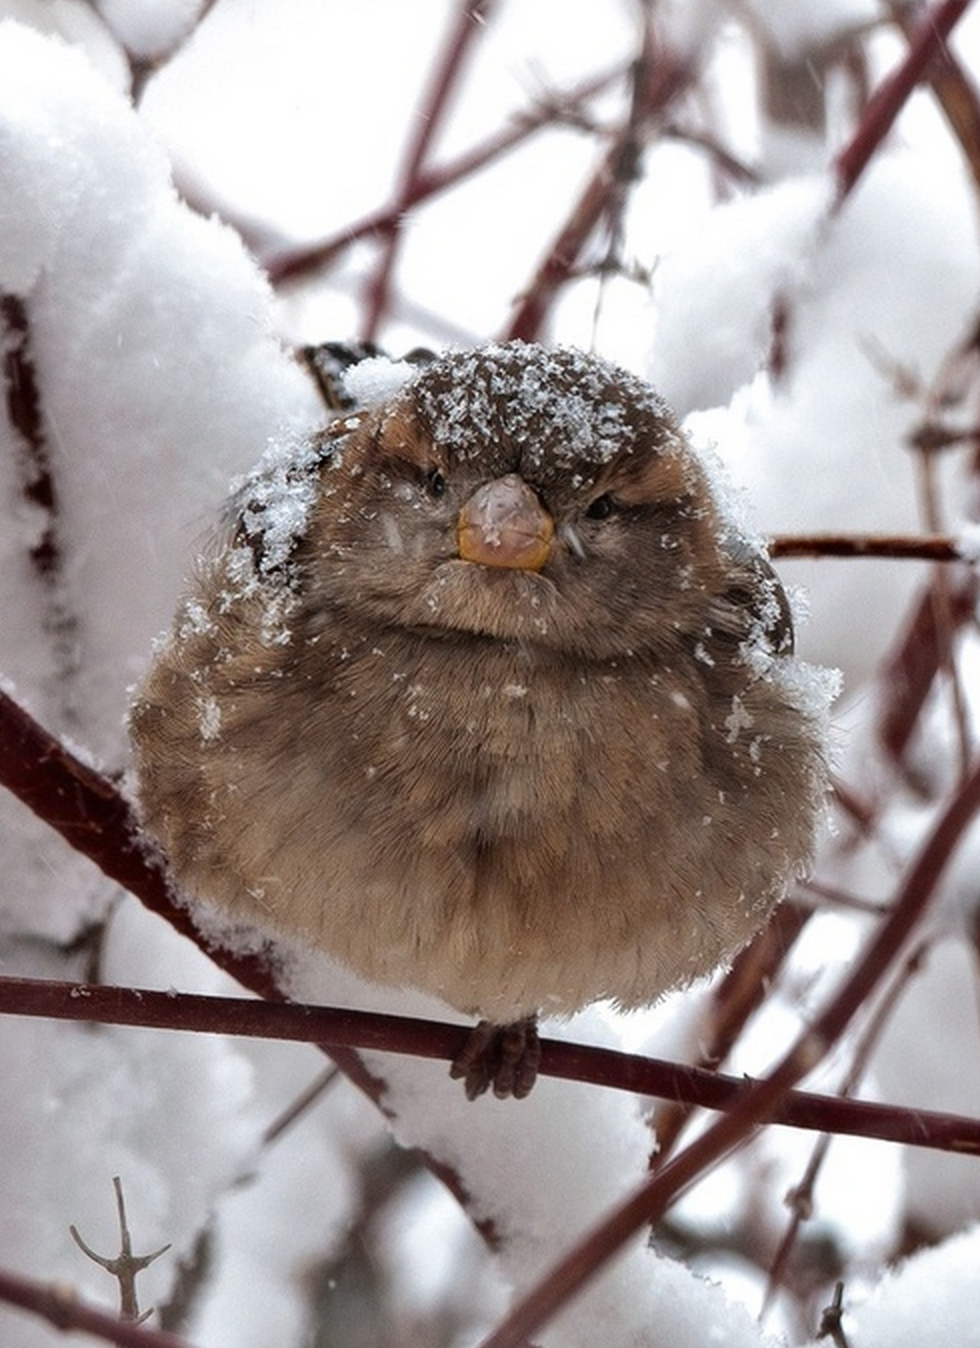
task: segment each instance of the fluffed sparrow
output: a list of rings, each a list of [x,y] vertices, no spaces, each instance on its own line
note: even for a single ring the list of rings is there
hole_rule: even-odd
[[[446,355],[419,369],[379,407],[341,416],[311,440],[266,459],[241,487],[216,551],[204,560],[139,690],[131,712],[142,814],[186,889],[244,920],[298,937],[377,983],[419,988],[484,1021],[454,1067],[470,1093],[527,1094],[536,1071],[536,1014],[568,1014],[600,998],[635,1008],[716,968],[751,938],[810,854],[825,785],[824,732],[797,683],[786,597],[763,555],[726,516],[707,472],[659,395],[637,378],[591,355],[516,342]]]

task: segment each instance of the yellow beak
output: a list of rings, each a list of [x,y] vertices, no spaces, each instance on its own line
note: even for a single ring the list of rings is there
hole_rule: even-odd
[[[548,559],[554,534],[554,522],[531,487],[517,474],[512,473],[481,486],[462,507],[457,521],[458,551],[460,558],[487,566],[538,571]]]

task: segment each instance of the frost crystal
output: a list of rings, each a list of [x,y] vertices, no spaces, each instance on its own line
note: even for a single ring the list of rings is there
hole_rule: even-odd
[[[180,615],[178,634],[181,640],[186,640],[197,635],[207,635],[212,632],[214,626],[206,607],[199,599],[191,597],[184,602]]]
[[[727,731],[726,739],[730,743],[734,743],[737,739],[742,730],[751,728],[754,723],[754,718],[744,705],[741,699],[737,695],[732,698],[732,711],[725,719],[724,723]]]
[[[219,705],[212,695],[200,699],[198,710],[198,721],[201,738],[203,742],[211,742],[219,738],[221,727],[221,711]]]
[[[316,439],[289,439],[271,444],[255,468],[233,484],[232,510],[252,551],[259,574],[264,579],[281,576],[286,571],[296,544],[306,531],[309,517],[316,498],[317,472],[325,459],[322,449]]]
[[[504,440],[521,453],[524,462],[532,468],[556,456],[566,464],[578,460],[601,467],[632,441],[636,419],[671,418],[666,405],[646,382],[594,356],[569,348],[545,349],[520,342],[488,346],[472,352],[455,353],[427,367],[418,384],[417,397],[436,439],[461,457],[477,456],[488,441]]]

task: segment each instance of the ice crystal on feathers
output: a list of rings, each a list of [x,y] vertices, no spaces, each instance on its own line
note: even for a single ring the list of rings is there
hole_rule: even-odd
[[[205,635],[213,631],[213,623],[206,606],[196,597],[192,596],[185,600],[179,612],[179,620],[177,630],[180,639],[186,640],[196,635]]]
[[[304,536],[317,493],[317,476],[325,457],[321,442],[315,437],[299,440],[292,438],[272,444],[254,469],[233,484],[230,515],[252,555],[258,580],[291,580],[290,563],[296,544]]]
[[[220,736],[221,728],[221,709],[217,701],[211,695],[201,699],[198,705],[199,713],[199,722],[201,737],[206,743],[215,740]]]
[[[524,464],[533,468],[543,462],[585,462],[599,468],[629,445],[639,421],[670,417],[665,403],[645,382],[596,357],[571,348],[545,349],[517,341],[505,345],[488,345],[472,353],[457,353],[428,367],[417,393],[419,406],[436,440],[463,458],[478,456],[488,442],[503,439]]]

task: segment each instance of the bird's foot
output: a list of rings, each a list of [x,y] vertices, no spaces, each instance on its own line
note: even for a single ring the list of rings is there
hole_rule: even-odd
[[[491,1088],[497,1098],[524,1098],[529,1094],[536,1080],[541,1056],[536,1017],[530,1016],[505,1025],[482,1021],[472,1030],[466,1044],[451,1065],[451,1077],[463,1080],[467,1098],[473,1100]]]

